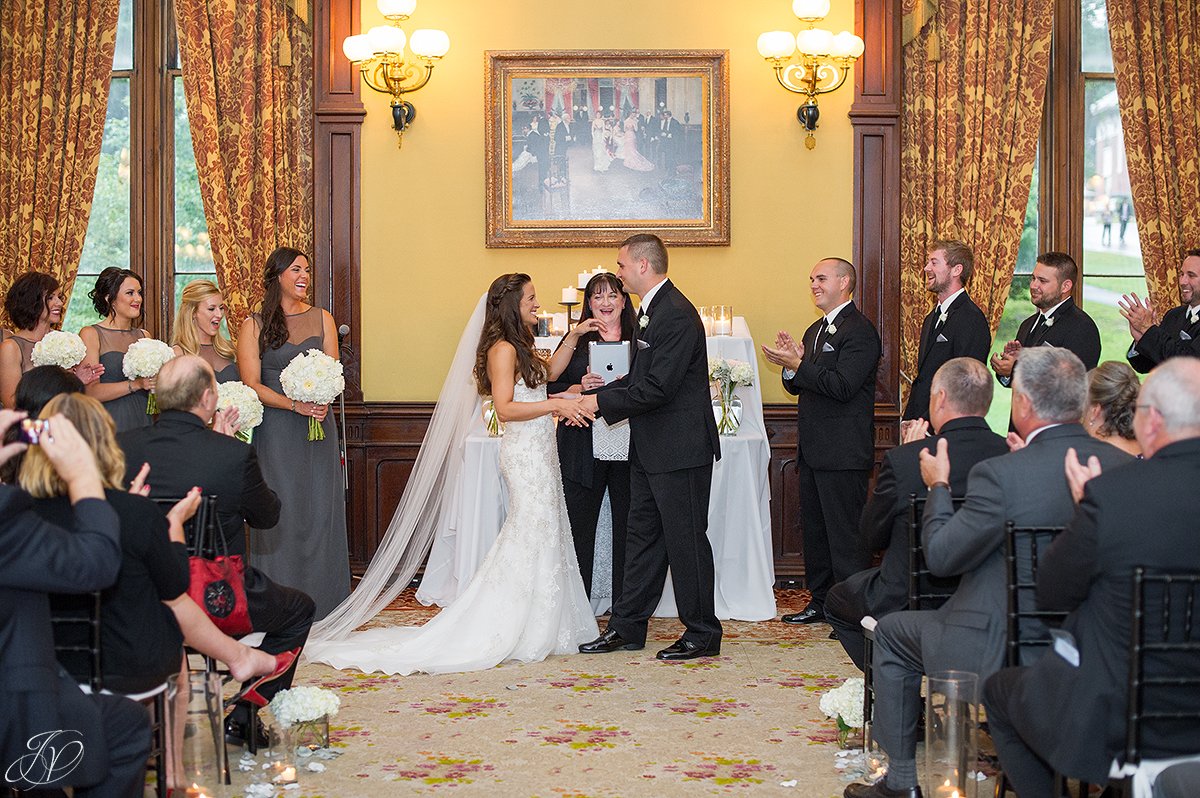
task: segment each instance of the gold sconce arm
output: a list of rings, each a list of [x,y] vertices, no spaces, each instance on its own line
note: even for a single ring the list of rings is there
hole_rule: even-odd
[[[372,89],[378,92],[391,95],[398,100],[402,94],[414,92],[422,88],[429,82],[434,65],[431,59],[421,59],[422,63],[418,65],[407,61],[380,58],[361,64],[360,71],[363,81]]]
[[[821,94],[832,92],[841,87],[849,75],[849,65],[854,62],[817,62],[809,59],[799,63],[784,62],[778,59],[772,59],[772,65],[779,84],[791,92],[805,95],[811,100]]]

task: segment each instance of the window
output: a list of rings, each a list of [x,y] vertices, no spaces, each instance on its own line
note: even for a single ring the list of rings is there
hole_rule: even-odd
[[[201,278],[216,279],[202,204],[182,82],[172,0],[121,0],[109,102],[93,203],[78,274],[71,295],[64,328],[73,331],[98,320],[87,295],[101,270],[109,266],[126,267],[140,274],[145,281],[145,326],[151,334],[166,341],[179,289],[189,281]]]
[[[1145,297],[1146,284],[1130,190],[1108,30],[1106,0],[1078,0],[1057,3],[1052,60],[1038,163],[1034,174],[1014,279],[993,346],[994,353],[1015,336],[1019,322],[1034,312],[1028,297],[1029,278],[1038,252],[1054,249],[1072,253],[1082,271],[1081,285],[1076,288],[1075,298],[1096,322],[1102,339],[1101,361],[1123,359],[1131,340],[1116,301],[1131,291]],[[988,421],[994,430],[1006,432],[1012,392],[998,387]]]

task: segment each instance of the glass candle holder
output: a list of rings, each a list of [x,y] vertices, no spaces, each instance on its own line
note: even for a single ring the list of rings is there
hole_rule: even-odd
[[[732,306],[726,305],[718,305],[710,308],[712,319],[712,335],[732,335],[733,329],[733,310]]]
[[[713,334],[712,327],[712,321],[713,323],[711,308],[710,306],[699,306],[698,310],[704,330],[705,337],[711,336]]]
[[[216,798],[224,794],[225,754],[223,708],[220,676],[216,673],[186,672],[171,680],[167,688],[165,724],[169,734],[167,773],[157,773],[157,778],[166,780],[175,792],[194,798]]]
[[[535,335],[539,337],[546,337],[551,335],[552,324],[553,318],[552,314],[543,312],[538,314]]]
[[[943,671],[927,675],[926,695],[925,773],[921,780],[923,793],[928,798],[977,798],[978,791],[977,770],[977,734],[979,713],[978,698],[978,675],[964,671]]]

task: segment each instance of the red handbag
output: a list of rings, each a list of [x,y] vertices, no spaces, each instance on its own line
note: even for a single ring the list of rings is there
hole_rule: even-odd
[[[252,630],[246,594],[244,576],[245,565],[241,556],[228,554],[225,538],[221,531],[214,498],[206,496],[193,520],[193,529],[197,530],[190,547],[189,565],[190,579],[188,593],[195,603],[203,609],[218,629],[230,636],[248,635]]]

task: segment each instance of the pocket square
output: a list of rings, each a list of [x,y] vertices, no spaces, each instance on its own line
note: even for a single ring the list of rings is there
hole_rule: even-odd
[[[829,353],[835,351],[834,347],[830,343],[826,342],[823,344],[822,351],[824,353]]]
[[[949,342],[947,338],[943,334],[939,333],[936,339],[936,342],[946,343]]]
[[[650,345],[645,341],[641,339],[637,339],[637,343],[639,350],[646,349],[650,348]]]
[[[1186,341],[1192,340],[1192,336],[1190,336],[1186,331],[1180,330],[1180,339]]]

